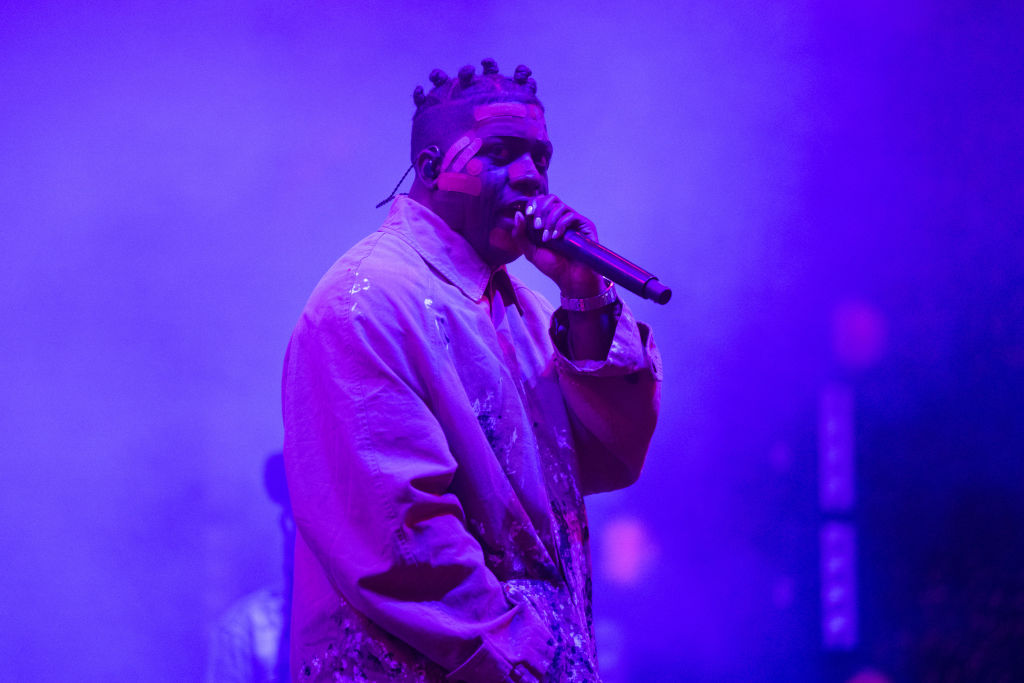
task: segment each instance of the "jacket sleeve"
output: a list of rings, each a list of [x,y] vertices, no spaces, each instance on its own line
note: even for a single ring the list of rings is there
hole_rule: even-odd
[[[466,529],[462,505],[449,489],[457,466],[429,402],[429,347],[432,331],[411,304],[403,306],[377,288],[360,291],[355,287],[334,298],[309,304],[290,341],[284,368],[283,395],[286,467],[297,528],[334,588],[359,612],[448,671],[450,680],[509,681],[543,677],[553,653],[550,632],[530,606],[512,604],[485,563],[480,545]]]
[[[661,358],[649,327],[636,321],[628,307],[622,302],[609,352],[604,360],[572,360],[567,354],[568,315],[560,308],[553,314],[550,334],[555,347],[555,359],[561,389],[567,406],[578,455],[582,492],[588,494],[614,490],[631,485],[639,477],[656,423],[660,402],[660,387],[662,379]]]

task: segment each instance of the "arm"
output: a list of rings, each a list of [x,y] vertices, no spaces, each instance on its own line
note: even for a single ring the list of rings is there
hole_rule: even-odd
[[[448,489],[457,467],[428,400],[429,365],[416,350],[429,343],[430,329],[412,313],[376,289],[340,296],[303,317],[293,336],[286,359],[284,385],[285,455],[297,527],[333,586],[360,612],[446,669],[454,680],[507,681],[516,666],[525,666],[540,678],[551,657],[548,630],[529,607],[509,604],[498,581],[486,567],[479,544],[465,529],[461,503]]]
[[[590,494],[622,488],[635,482],[640,473],[655,426],[660,403],[661,359],[649,327],[635,321],[627,306],[620,302],[610,307],[611,342],[605,342],[603,358],[592,360],[574,353],[577,341],[572,332],[578,320],[560,308],[552,317],[551,334],[555,349],[559,382],[568,410],[578,454],[583,493]]]
[[[577,448],[583,493],[594,493],[622,488],[635,482],[641,470],[655,425],[660,401],[661,360],[649,328],[636,322],[626,306],[620,302],[592,311],[573,313],[560,308],[552,318],[551,336],[555,346],[559,381],[567,406]],[[542,231],[542,241],[558,240],[571,228],[597,241],[596,225],[553,195],[547,195],[527,205],[526,215],[517,214],[515,235],[526,257],[540,270],[557,283],[564,298],[580,299],[594,297],[604,290],[604,281],[587,266],[567,259],[550,250],[534,246],[525,234],[532,226]]]

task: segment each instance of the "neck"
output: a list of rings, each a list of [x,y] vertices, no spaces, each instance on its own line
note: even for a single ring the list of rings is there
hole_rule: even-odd
[[[422,205],[426,206],[434,210],[432,199],[432,191],[417,179],[416,178],[413,183],[408,194],[409,197],[415,200]]]
[[[432,211],[445,221],[448,226],[454,231],[464,235],[464,226],[465,220],[464,207],[451,205],[447,202],[439,201],[438,192],[428,187],[417,178],[410,189],[409,197]]]
[[[432,211],[438,216],[455,232],[462,236],[474,249],[483,262],[489,266],[492,270],[506,264],[505,260],[493,261],[492,254],[488,247],[487,236],[482,234],[478,228],[474,228],[476,216],[467,214],[468,208],[466,202],[454,197],[449,202],[442,198],[446,195],[454,195],[458,193],[442,192],[432,189],[417,178],[410,190],[409,197]]]

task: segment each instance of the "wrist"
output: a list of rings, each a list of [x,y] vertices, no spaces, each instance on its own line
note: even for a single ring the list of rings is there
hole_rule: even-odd
[[[571,273],[562,281],[558,283],[561,295],[566,298],[586,298],[598,295],[607,289],[608,280],[588,268],[576,268],[579,272]]]
[[[606,279],[602,279],[604,286],[598,293],[588,296],[567,296],[564,291],[561,295],[561,307],[570,312],[583,313],[600,310],[613,303],[619,300],[613,283]]]

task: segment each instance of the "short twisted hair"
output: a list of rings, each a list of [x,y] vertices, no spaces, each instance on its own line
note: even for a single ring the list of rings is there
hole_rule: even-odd
[[[472,127],[475,122],[471,109],[477,105],[498,102],[515,101],[544,107],[536,95],[537,86],[530,69],[523,65],[518,66],[511,78],[500,74],[495,60],[489,58],[482,60],[483,72],[479,75],[471,64],[460,69],[456,78],[450,78],[441,69],[435,69],[430,73],[429,78],[434,87],[427,93],[419,84],[412,93],[416,108],[413,118],[411,141],[411,159],[414,163],[418,152],[431,145],[436,145],[443,150],[447,148],[454,138]]]

